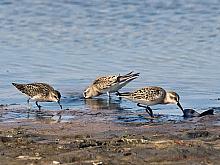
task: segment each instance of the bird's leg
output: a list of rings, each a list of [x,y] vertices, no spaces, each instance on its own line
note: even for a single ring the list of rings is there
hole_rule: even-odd
[[[32,110],[31,109],[30,102],[30,97],[27,101],[28,107],[28,111]]]
[[[148,106],[144,106],[139,103],[136,105],[143,108],[145,108],[147,113],[153,118],[153,114],[152,109]]]
[[[57,122],[58,123],[62,122],[61,121],[62,115],[60,115]]]
[[[107,92],[108,97],[110,100],[111,97],[109,92]]]
[[[144,106],[139,103],[137,103],[137,106],[141,107],[146,108],[146,106]]]
[[[27,117],[29,120],[30,115],[30,111],[28,111],[27,113]]]
[[[62,118],[62,113],[63,111],[61,111],[56,114],[58,116],[60,117],[58,118],[57,123],[60,123]],[[65,110],[64,110],[65,111]]]
[[[143,108],[145,108],[147,113],[150,114],[150,113],[147,108],[147,106],[144,106],[139,103],[136,105]]]
[[[41,107],[38,103],[38,101],[36,101],[36,104],[39,109],[40,112],[41,108]]]
[[[111,99],[110,93],[108,91],[107,93],[108,97],[107,102],[108,107],[109,106]]]
[[[146,107],[148,110],[149,115],[153,118],[154,118],[153,112],[151,108],[148,106]],[[150,112],[151,113],[149,113],[149,112]]]
[[[60,100],[56,103],[58,103],[61,109],[62,109],[62,105],[60,104]]]
[[[119,96],[119,99],[121,102],[122,98],[120,96],[120,91],[119,93],[117,90],[116,95]]]

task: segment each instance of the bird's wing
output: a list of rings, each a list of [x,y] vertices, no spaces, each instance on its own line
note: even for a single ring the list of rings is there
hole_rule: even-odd
[[[118,83],[118,79],[116,78],[119,76],[117,76],[113,75],[115,76],[109,76],[99,77],[94,81],[92,85],[95,85],[98,89],[103,90],[107,88],[109,88],[114,85]]]
[[[44,96],[48,96],[49,95],[49,91],[52,90],[54,90],[52,87],[47,84],[41,83],[34,83],[32,84],[26,84],[24,88],[26,90],[24,90],[25,92],[24,93],[32,97],[36,95],[40,94]]]
[[[164,99],[166,91],[162,88],[158,87],[147,87],[140,89],[131,94],[131,98],[132,97],[135,99],[139,99],[151,102],[151,101],[155,101]]]
[[[138,73],[128,72],[130,73],[120,76],[120,74],[117,78],[117,80],[119,83],[128,82],[129,82],[135,79],[139,76],[139,73]]]
[[[55,89],[53,87],[45,83],[35,83],[36,86],[38,86],[43,89],[47,89],[53,91]]]

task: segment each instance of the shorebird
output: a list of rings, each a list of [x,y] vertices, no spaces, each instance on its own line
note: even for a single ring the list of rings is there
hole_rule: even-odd
[[[85,90],[83,94],[84,96],[84,98],[90,98],[101,95],[102,94],[107,93],[107,94],[110,99],[110,93],[114,93],[117,92],[117,94],[119,90],[131,81],[135,79],[139,76],[139,73],[135,73],[131,72],[130,73],[123,75],[122,76],[118,75],[105,76],[96,78],[92,84],[86,89]]]
[[[146,108],[146,112],[152,117],[153,117],[153,112],[151,108],[149,106],[160,104],[177,104],[177,105],[183,112],[184,113],[183,109],[179,101],[179,96],[176,92],[170,91],[166,92],[163,88],[159,87],[154,87],[154,86],[152,87],[146,87],[138,90],[134,92],[130,92],[120,93],[116,94],[120,97],[125,98],[129,100],[137,103],[137,106]],[[147,106],[144,106],[145,105]]]
[[[62,110],[62,105],[60,104],[60,100],[61,96],[60,92],[54,89],[54,88],[47,84],[43,83],[36,83],[22,84],[12,83],[17,89],[29,97],[27,101],[28,105],[29,105],[30,100],[36,101],[36,104],[40,111],[41,107],[38,103],[39,102],[57,102]]]

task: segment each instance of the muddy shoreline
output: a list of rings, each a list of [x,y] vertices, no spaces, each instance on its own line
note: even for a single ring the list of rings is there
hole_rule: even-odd
[[[76,110],[68,111],[68,113],[75,113],[75,118],[66,122],[59,122],[56,120],[46,119],[42,120],[30,119],[19,119],[15,121],[3,122],[0,123],[0,161],[2,165],[10,164],[14,165],[25,164],[86,164],[94,164],[154,164],[218,164],[220,160],[220,123],[219,119],[220,115],[216,114],[212,116],[206,116],[199,118],[194,118],[177,122],[172,122],[158,123],[154,122],[130,123],[123,123],[112,122],[112,119],[108,117],[100,111],[83,113]],[[1,108],[1,114],[3,117],[5,113],[13,110],[9,108]]]

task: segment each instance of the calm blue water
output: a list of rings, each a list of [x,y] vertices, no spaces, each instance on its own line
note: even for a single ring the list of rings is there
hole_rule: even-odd
[[[220,95],[220,1],[214,0],[150,0],[144,1],[122,0],[110,0],[106,1],[100,0],[83,1],[79,0],[38,0],[34,1],[26,0],[0,0],[0,104],[9,104],[14,103],[25,105],[27,99],[12,86],[11,82],[25,83],[30,82],[47,82],[62,92],[64,108],[91,109],[91,105],[86,104],[80,97],[83,89],[96,77],[102,75],[125,73],[133,70],[141,73],[140,77],[128,85],[123,91],[131,90],[150,85],[161,86],[169,90],[175,90],[181,97],[181,103],[184,108],[195,108],[199,110],[206,109],[210,107],[219,107],[220,103],[217,99]],[[169,106],[155,106],[156,113],[182,114],[174,104]],[[117,102],[115,97],[117,104],[116,109],[120,108],[133,111],[138,109],[135,104],[128,101]],[[44,107],[50,109],[58,109],[57,103],[44,103]],[[95,103],[100,109],[104,105]]]

